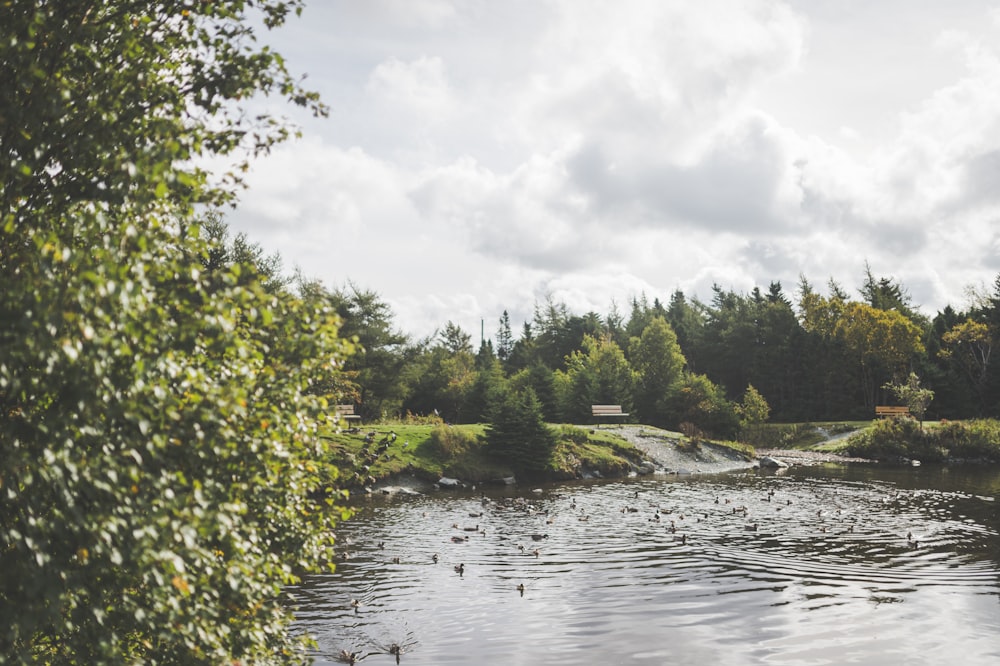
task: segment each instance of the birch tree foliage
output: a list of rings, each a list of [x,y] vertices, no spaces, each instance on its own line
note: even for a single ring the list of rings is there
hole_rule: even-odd
[[[284,290],[267,291],[237,263],[217,272],[203,270],[210,248],[199,236],[195,204],[233,199],[244,155],[264,151],[291,132],[279,118],[248,115],[244,103],[256,94],[276,94],[323,114],[323,106],[291,77],[279,55],[255,44],[255,29],[278,26],[301,6],[299,2],[92,1],[68,2],[7,1],[0,3],[0,421],[0,663],[287,663],[303,659],[302,641],[289,635],[290,614],[281,597],[285,585],[332,560],[331,526],[344,514],[337,506],[336,470],[320,464],[317,432],[326,411],[326,399],[316,391],[349,350],[338,338],[335,315],[321,302],[300,300]],[[228,156],[234,161],[229,172],[209,174],[194,166],[198,158]]]

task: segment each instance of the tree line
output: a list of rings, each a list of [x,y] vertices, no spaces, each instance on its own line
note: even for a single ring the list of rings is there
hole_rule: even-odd
[[[803,276],[792,296],[777,281],[744,294],[715,285],[707,302],[676,291],[664,301],[642,295],[632,299],[626,314],[613,305],[608,313],[572,313],[566,305],[550,300],[535,304],[533,317],[515,335],[506,310],[497,317],[495,333],[475,346],[471,335],[450,321],[426,339],[415,340],[394,327],[391,309],[378,294],[351,283],[332,289],[310,285],[341,316],[342,335],[357,340],[359,351],[343,365],[347,394],[367,420],[435,413],[452,422],[489,422],[492,407],[504,391],[532,389],[548,422],[589,423],[592,404],[619,404],[642,423],[677,428],[685,425],[719,437],[736,435],[753,402],[763,400],[771,420],[781,422],[871,419],[878,404],[899,404],[892,387],[908,383],[912,374],[934,397],[925,411],[928,419],[956,419],[996,416],[1000,402],[1000,368],[991,363],[991,348],[1000,333],[1000,275],[990,293],[980,294],[962,311],[948,306],[929,319],[915,308],[905,287],[896,278],[875,276],[867,265],[860,286],[853,295],[832,280],[821,291]]]

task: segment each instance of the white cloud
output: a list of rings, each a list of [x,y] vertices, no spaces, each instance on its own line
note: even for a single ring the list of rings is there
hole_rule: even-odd
[[[411,62],[403,62],[395,58],[391,58],[377,66],[370,77],[366,86],[366,91],[375,96],[379,103],[390,105],[399,108],[400,113],[415,113],[428,116],[437,116],[437,120],[445,120],[440,116],[449,114],[454,103],[441,58],[423,56]]]
[[[820,286],[831,276],[853,290],[868,259],[877,272],[901,279],[929,309],[961,303],[965,283],[991,281],[997,267],[994,224],[1000,218],[995,183],[1000,175],[1000,71],[993,8],[986,0],[963,0],[955,7],[928,2],[843,5],[803,0],[633,0],[617,3],[577,0],[500,2],[371,2],[310,5],[306,45],[288,41],[293,69],[316,70],[333,110],[330,122],[306,124],[307,139],[283,147],[257,165],[234,224],[309,273],[338,284],[349,278],[380,293],[392,304],[404,329],[423,335],[451,320],[474,332],[485,318],[487,333],[505,307],[516,320],[529,317],[535,300],[551,294],[576,310],[604,311],[642,292],[665,300],[676,287],[693,297],[709,297],[712,283],[743,290],[778,279],[791,293],[801,273]],[[315,60],[295,63],[295,51]]]

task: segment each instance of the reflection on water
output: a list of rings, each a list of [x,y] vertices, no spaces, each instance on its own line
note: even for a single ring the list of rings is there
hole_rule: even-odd
[[[893,470],[871,465],[796,468],[781,476],[760,476],[750,473],[692,478],[662,477],[556,486],[494,493],[363,499],[358,516],[340,527],[338,541],[345,556],[335,574],[311,577],[293,591],[300,627],[318,640],[317,664],[336,662],[342,650],[357,653],[359,663],[446,664],[598,664],[836,664],[937,663],[994,664],[1000,660],[1000,542],[998,535],[998,474],[990,469],[926,467]]]

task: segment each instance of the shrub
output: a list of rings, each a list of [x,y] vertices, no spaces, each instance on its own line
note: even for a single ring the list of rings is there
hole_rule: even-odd
[[[429,439],[431,450],[437,455],[445,459],[454,458],[465,454],[475,446],[477,438],[473,434],[454,427],[440,424],[432,429]]]
[[[705,376],[689,373],[673,385],[665,402],[669,415],[669,420],[681,424],[689,422],[710,437],[721,438],[733,438],[739,430],[739,421],[734,404],[727,400],[721,387],[713,383]]]
[[[951,422],[944,424],[934,432],[940,446],[948,450],[948,454],[950,458],[1000,460],[1000,422],[990,419],[983,419],[966,422]]]
[[[586,444],[590,438],[589,431],[572,425],[564,425],[559,428],[558,435],[560,439],[567,440],[579,445]]]
[[[400,423],[407,425],[443,425],[444,420],[440,415],[432,413],[428,415],[419,414],[415,414],[408,410],[407,409],[404,416],[400,419]]]
[[[876,420],[873,426],[851,437],[845,449],[852,455],[879,459],[912,458],[930,461],[939,461],[944,459],[948,453],[938,445],[936,437],[924,431],[916,420],[908,418]]]
[[[684,422],[678,425],[679,431],[689,439],[692,444],[696,444],[699,440],[707,438],[704,432],[694,424],[690,422]]]

